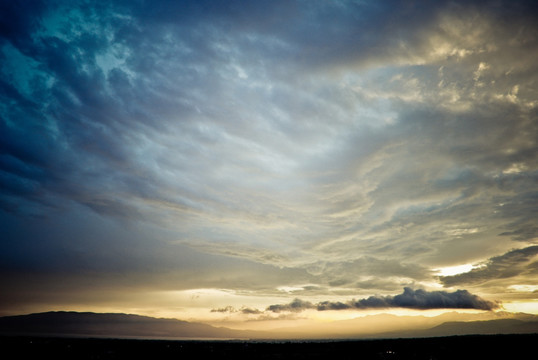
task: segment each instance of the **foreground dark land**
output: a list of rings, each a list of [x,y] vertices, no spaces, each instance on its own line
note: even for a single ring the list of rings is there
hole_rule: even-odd
[[[333,357],[340,359],[516,359],[533,358],[536,354],[536,346],[538,339],[538,334],[526,334],[524,335],[477,335],[429,338],[329,341],[207,341],[114,339],[5,336],[0,337],[0,344],[3,354],[10,354],[9,358],[20,359],[24,358],[33,359],[41,358],[54,359],[183,359],[200,358],[223,359],[325,359]]]

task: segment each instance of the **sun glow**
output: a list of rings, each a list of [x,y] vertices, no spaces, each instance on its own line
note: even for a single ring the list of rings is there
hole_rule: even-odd
[[[504,310],[511,312],[517,313],[521,313],[534,314],[538,315],[538,299],[534,299],[531,301],[519,301],[509,302],[503,303],[503,306]]]
[[[481,267],[471,264],[461,264],[463,265],[458,265],[454,266],[444,267],[433,269],[439,276],[451,276],[459,274],[468,272],[476,268],[477,268]]]

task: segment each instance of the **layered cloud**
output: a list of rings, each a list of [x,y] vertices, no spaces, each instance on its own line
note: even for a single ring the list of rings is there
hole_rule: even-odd
[[[518,277],[524,281],[528,281],[532,282],[538,272],[538,246],[531,246],[526,248],[518,249],[510,251],[503,255],[492,257],[487,261],[471,271],[452,276],[447,276],[441,277],[441,282],[446,286],[464,285],[485,283],[489,281],[495,281]]]
[[[5,5],[0,13],[0,218],[4,234],[1,241],[0,266],[13,284],[33,273],[50,274],[49,283],[56,283],[56,277],[80,275],[69,284],[84,284],[89,275],[104,278],[110,287],[123,283],[122,273],[138,288],[183,289],[198,286],[249,289],[258,294],[277,294],[279,286],[313,285],[302,293],[351,294],[393,293],[404,286],[428,286],[433,283],[487,291],[497,278],[527,285],[535,275],[536,218],[538,189],[538,105],[536,85],[538,78],[538,35],[536,3],[529,1],[439,1],[423,4],[406,1],[372,2],[280,1],[260,2],[168,1],[48,2],[35,0]],[[438,278],[432,269],[470,263],[483,265],[463,274]],[[395,306],[398,296],[371,298]],[[454,300],[454,293],[436,294]],[[327,303],[327,307],[356,305]]]

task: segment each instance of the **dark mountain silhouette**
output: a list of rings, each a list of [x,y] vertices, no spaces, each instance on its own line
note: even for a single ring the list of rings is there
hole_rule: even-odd
[[[155,318],[144,316],[116,313],[66,312],[48,312],[27,315],[0,317],[0,334],[14,334],[35,335],[39,334],[105,336],[126,337],[183,338],[249,338],[253,336],[263,337],[262,333],[254,334],[254,332],[219,328],[204,324],[171,319]]]
[[[427,334],[431,336],[463,335],[476,334],[515,334],[538,333],[538,321],[524,321],[516,319],[498,319],[498,320],[463,322],[447,322],[427,330]]]
[[[389,338],[434,337],[477,334],[538,334],[538,321],[535,315],[526,320],[510,318],[481,321],[450,321],[434,326],[424,327],[418,330],[407,327],[394,331],[365,332],[357,327],[361,319],[350,321],[342,322],[341,327],[336,321],[333,328],[327,327],[326,331],[308,333],[304,329],[296,328],[285,331],[254,331],[236,330],[204,324],[171,319],[155,318],[144,316],[116,313],[66,312],[47,312],[27,315],[0,317],[0,334],[7,335],[38,335],[108,337],[114,337],[196,339],[252,339],[349,338]],[[370,320],[377,320],[381,317],[392,319],[396,327],[400,317],[391,315],[378,315],[368,319],[362,319],[368,325]]]
[[[375,337],[382,338],[415,338],[438,337],[470,335],[480,335],[525,334],[538,334],[538,320],[526,321],[515,319],[495,319],[497,320],[475,321],[459,321],[445,322],[439,325],[427,329],[404,331],[398,331],[381,333],[375,334]],[[372,338],[372,336],[367,337]]]
[[[277,329],[281,335],[286,334],[300,334],[307,338],[319,338],[321,332],[325,338],[375,338],[422,337],[473,334],[515,334],[538,333],[538,316],[532,314],[499,312],[493,313],[462,314],[455,311],[431,317],[423,316],[401,316],[390,314],[382,314],[370,315],[353,319],[330,322],[322,325],[323,327],[305,326]]]

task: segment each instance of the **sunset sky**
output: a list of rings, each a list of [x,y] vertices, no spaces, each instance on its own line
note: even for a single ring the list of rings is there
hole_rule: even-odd
[[[375,313],[436,315],[445,311],[478,312],[500,311],[538,313],[538,6],[535,1],[288,1],[115,1],[1,1],[0,7],[0,316],[58,310],[131,313],[254,328],[258,323],[273,327],[317,321],[342,320]]]

